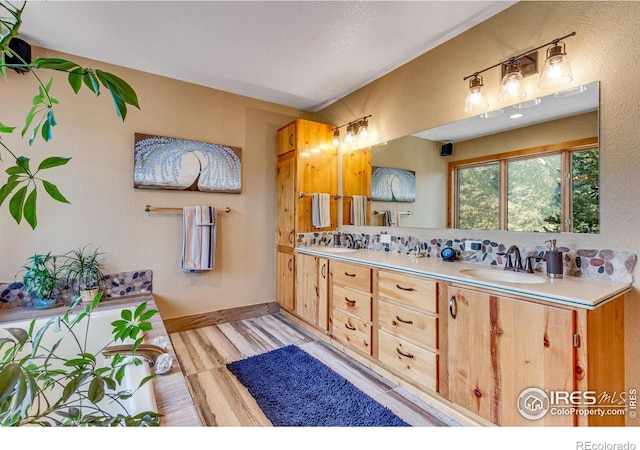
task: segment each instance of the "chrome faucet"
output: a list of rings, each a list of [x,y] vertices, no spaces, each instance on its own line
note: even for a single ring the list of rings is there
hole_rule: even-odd
[[[157,361],[160,356],[167,353],[166,350],[159,346],[150,344],[140,344],[133,352],[133,345],[129,344],[130,345],[116,345],[105,348],[102,352],[103,356],[108,359],[116,354],[138,357],[145,358],[148,362],[150,367],[155,367]]]

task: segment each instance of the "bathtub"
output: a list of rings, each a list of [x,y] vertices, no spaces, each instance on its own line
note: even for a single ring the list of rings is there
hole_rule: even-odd
[[[106,345],[122,344],[123,342],[112,343],[111,322],[120,319],[121,309],[96,309],[91,313],[88,339],[86,335],[87,320],[86,316],[73,330],[82,343],[86,339],[86,347],[87,351],[96,355],[98,368],[111,363],[99,353]],[[129,399],[121,400],[118,405],[106,396],[99,404],[100,408],[113,415],[120,414],[127,414],[132,416],[145,411],[158,412],[153,387],[154,379],[139,388]],[[66,359],[75,358],[80,350],[73,336],[66,330],[56,330],[55,323],[48,328],[42,341],[39,354],[46,353],[41,349],[46,348],[50,349],[59,339],[63,338],[55,353]],[[153,372],[145,360],[141,365],[129,365],[126,370],[126,374],[120,386],[116,387],[117,391],[128,389],[134,390],[143,378],[148,376]],[[0,322],[0,338],[7,335],[6,328],[21,328],[28,331],[31,320],[16,322]],[[44,326],[50,318],[41,318],[36,320],[34,331]],[[48,398],[56,400],[60,397],[63,388],[59,388],[58,392],[52,391]],[[23,352],[27,354],[31,352],[31,346],[26,346]],[[136,306],[126,309],[134,310]],[[73,318],[78,315],[74,313]]]

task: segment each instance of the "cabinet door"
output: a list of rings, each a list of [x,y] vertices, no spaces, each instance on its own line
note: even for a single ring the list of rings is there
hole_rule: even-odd
[[[295,303],[294,292],[294,284],[295,264],[294,255],[289,253],[278,251],[276,258],[276,301],[283,307],[294,312]]]
[[[574,416],[548,414],[535,421],[524,418],[518,410],[518,398],[525,389],[535,387],[545,390],[574,390],[574,358],[573,336],[575,328],[575,311],[527,302],[467,289],[449,288],[450,301],[448,315],[448,363],[450,400],[498,425],[513,426],[537,426],[541,425],[574,426]]]
[[[296,287],[295,291],[296,299],[296,314],[303,319],[310,323],[315,325],[317,323],[319,314],[319,296],[318,287],[319,283],[318,276],[318,258],[310,255],[296,254]]]
[[[295,155],[292,154],[278,159],[277,168],[277,196],[276,219],[276,245],[293,248],[295,243],[295,233],[294,229],[295,219]]]
[[[277,156],[287,153],[296,149],[297,137],[296,128],[296,123],[295,121],[291,123],[278,130],[277,135],[276,141],[277,147]]]

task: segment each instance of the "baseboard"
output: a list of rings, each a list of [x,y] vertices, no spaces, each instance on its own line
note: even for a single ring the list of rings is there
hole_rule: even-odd
[[[164,319],[164,324],[168,333],[173,333],[229,322],[267,315],[276,313],[280,311],[280,306],[274,302],[259,304],[195,314],[186,316]]]

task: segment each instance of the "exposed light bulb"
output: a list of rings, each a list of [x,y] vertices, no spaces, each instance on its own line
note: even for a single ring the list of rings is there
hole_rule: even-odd
[[[469,81],[469,90],[466,98],[464,111],[468,113],[476,113],[483,111],[489,107],[489,103],[483,88],[483,80],[481,76],[476,75]]]
[[[340,143],[340,139],[339,130],[337,127],[334,131],[333,138],[332,142],[334,147],[339,147]]]
[[[517,62],[509,62],[507,65],[507,72],[501,82],[498,98],[498,101],[502,103],[511,103],[522,100],[527,95],[522,83],[523,77],[519,69],[519,66]]]
[[[564,43],[558,42],[548,48],[546,53],[548,58],[545,61],[543,69],[541,73],[538,85],[541,89],[554,86],[565,85],[572,81],[572,72],[569,60],[565,51]]]
[[[365,139],[368,135],[368,120],[365,118],[360,121],[358,130],[358,134],[359,138]]]
[[[354,136],[354,131],[352,123],[349,123],[347,127],[346,135],[345,139],[347,143],[351,144],[354,140],[355,134]]]

